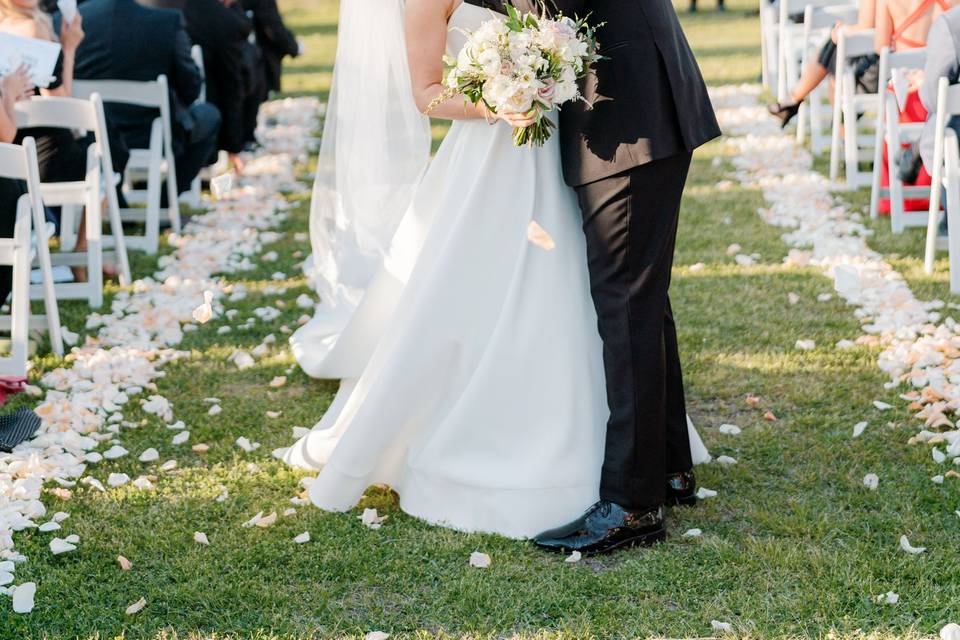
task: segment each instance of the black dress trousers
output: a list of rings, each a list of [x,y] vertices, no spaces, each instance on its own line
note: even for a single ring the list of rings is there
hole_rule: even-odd
[[[634,511],[659,506],[665,501],[665,475],[692,469],[677,333],[668,296],[681,199],[691,161],[690,152],[644,164],[615,176],[577,187],[584,223],[592,288],[603,345],[610,411],[600,496]]]

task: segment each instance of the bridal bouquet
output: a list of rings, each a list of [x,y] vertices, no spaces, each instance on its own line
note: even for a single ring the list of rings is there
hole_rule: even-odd
[[[541,146],[549,139],[555,126],[546,113],[568,102],[582,99],[577,81],[586,74],[591,64],[599,59],[594,29],[584,20],[574,20],[561,15],[552,20],[544,15],[522,14],[514,7],[507,5],[507,17],[498,16],[484,23],[475,31],[466,33],[468,41],[455,60],[447,56],[445,61],[449,68],[446,99],[460,93],[475,105],[482,102],[492,113],[511,114],[535,114],[536,122],[528,127],[514,130],[515,145]]]

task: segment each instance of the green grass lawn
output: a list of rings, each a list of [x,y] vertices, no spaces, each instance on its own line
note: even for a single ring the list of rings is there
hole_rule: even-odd
[[[816,269],[785,268],[781,231],[764,225],[755,213],[763,198],[757,191],[714,188],[730,172],[727,147],[717,141],[697,153],[684,204],[673,289],[692,416],[715,455],[732,455],[740,464],[701,468],[701,483],[721,493],[697,508],[670,512],[670,541],[651,550],[634,550],[570,565],[522,544],[493,536],[466,535],[428,526],[401,514],[387,494],[372,492],[366,500],[391,516],[382,530],[367,530],[353,514],[331,515],[307,506],[268,529],[240,528],[255,512],[286,509],[301,476],[269,457],[271,449],[291,443],[291,426],[311,426],[323,413],[337,385],[294,372],[281,390],[267,387],[293,363],[290,357],[269,359],[242,373],[226,360],[235,347],[251,348],[302,313],[292,305],[275,322],[218,336],[218,320],[185,338],[191,358],[169,365],[159,385],[197,441],[212,445],[205,455],[179,453],[180,472],[163,478],[155,492],[78,490],[65,508],[72,513],[67,531],[82,536],[79,551],[54,558],[47,549],[50,534],[18,533],[17,547],[31,559],[17,571],[17,582],[35,580],[40,586],[33,614],[17,617],[0,597],[0,639],[217,638],[358,638],[376,629],[404,638],[610,638],[707,636],[712,619],[727,621],[744,637],[912,638],[933,636],[948,621],[960,621],[960,562],[958,547],[960,483],[933,484],[929,450],[905,445],[914,423],[893,392],[884,391],[875,348],[794,350],[798,337],[826,345],[861,335],[853,310],[839,301],[815,302],[831,285]],[[683,16],[687,32],[710,84],[755,82],[760,72],[756,2],[732,0],[729,12]],[[305,38],[308,54],[288,65],[285,87],[292,94],[327,94],[337,33],[334,0],[280,0],[289,22]],[[880,220],[870,245],[885,254],[922,298],[947,296],[945,263],[934,277],[923,276],[921,231],[894,237]],[[259,293],[274,271],[297,274],[293,231],[306,230],[308,203],[302,199],[287,222],[279,260],[243,276],[254,293],[238,305],[242,317],[277,298]],[[152,417],[146,427],[124,434],[124,445],[133,452],[155,445],[167,459],[170,433]],[[145,467],[131,456],[91,470],[101,480],[112,470],[138,476]],[[725,249],[734,241],[763,257],[754,267],[736,267]],[[901,533],[930,549],[924,556],[908,556],[896,546]],[[853,442],[851,426],[864,418],[886,425]],[[470,569],[466,559],[476,549],[493,556],[489,570]],[[224,414],[211,419],[202,400],[209,395],[223,399]],[[860,479],[869,471],[883,478],[879,492],[863,491]],[[83,305],[66,305],[67,325],[82,327]],[[239,434],[264,444],[251,455],[233,444]],[[872,597],[891,590],[901,594],[899,606],[878,605]],[[717,426],[730,421],[744,428],[738,439],[718,434]],[[303,277],[289,281],[289,300],[309,290]],[[133,265],[140,276],[153,272],[154,260],[140,257]],[[132,618],[123,610],[142,595],[149,605]],[[898,407],[882,416],[869,406],[877,398]],[[115,564],[118,553],[134,562],[134,570],[122,573]],[[193,531],[207,532],[210,547],[194,544]],[[309,530],[313,542],[295,546],[292,537]],[[698,540],[679,536],[693,526],[705,531]],[[39,361],[41,372],[60,364],[50,357]],[[746,394],[760,395],[761,407],[747,406]],[[220,484],[229,488],[229,500],[216,502]],[[802,297],[795,307],[785,304],[791,290]],[[849,197],[858,208],[867,202],[860,192]],[[762,419],[768,409],[780,418],[776,423]],[[267,410],[283,410],[279,419],[264,417]]]

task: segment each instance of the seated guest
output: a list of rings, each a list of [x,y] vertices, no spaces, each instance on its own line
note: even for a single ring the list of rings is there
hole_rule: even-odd
[[[37,0],[0,0],[0,31],[24,37],[57,41],[56,32],[60,34],[59,42],[62,48],[54,73],[54,78],[47,88],[35,91],[38,95],[69,97],[72,93],[72,82],[74,77],[77,52],[85,36],[81,17],[77,16],[72,22],[61,24],[58,29],[52,22],[49,15],[40,9]],[[18,145],[27,137],[33,137],[36,141],[40,178],[42,182],[72,182],[85,180],[87,164],[87,150],[92,141],[92,137],[76,138],[71,130],[61,128],[21,128],[15,141]],[[84,216],[82,217],[76,247],[76,251],[84,251],[87,247]],[[75,266],[72,270],[77,281],[86,278],[85,268]],[[116,275],[115,267],[106,264],[104,274],[109,277]]]
[[[927,58],[923,76],[925,80],[920,87],[920,98],[929,113],[920,143],[920,155],[927,172],[932,174],[935,136],[936,112],[939,78],[946,77],[952,85],[960,83],[960,8],[954,8],[940,16],[931,27],[927,41]],[[948,125],[960,134],[960,118],[954,117]]]
[[[251,13],[255,30],[257,43],[261,49],[258,63],[260,80],[253,88],[252,100],[245,110],[245,141],[255,142],[254,132],[256,128],[259,106],[269,98],[269,93],[281,91],[282,61],[286,56],[297,57],[300,52],[300,45],[291,31],[286,28],[278,8],[276,0],[240,0],[243,9]],[[719,0],[721,6],[724,0]]]
[[[805,68],[798,83],[793,89],[790,100],[769,106],[769,111],[781,121],[782,127],[786,127],[797,114],[804,99],[828,77],[836,73],[837,43],[841,29],[846,35],[875,28],[876,19],[877,0],[862,0],[859,6],[858,23],[850,25],[843,25],[839,23],[834,27],[830,38],[822,48],[817,59]],[[858,88],[868,93],[876,93],[878,56],[862,56],[855,68],[855,76],[858,83]]]
[[[14,103],[33,94],[33,88],[25,66],[0,79],[0,142],[13,143],[18,134]],[[13,237],[14,233],[19,199],[26,191],[26,186],[22,181],[4,178],[0,178],[0,237],[8,238]],[[4,264],[0,269],[0,305],[6,301],[12,290],[12,267]]]
[[[77,53],[76,78],[87,80],[107,80],[152,81],[164,73],[169,81],[174,153],[176,162],[178,192],[184,193],[215,150],[221,119],[217,108],[209,104],[195,104],[203,82],[201,73],[191,56],[191,42],[184,28],[182,15],[178,12],[144,7],[131,0],[87,0],[78,8],[88,35]],[[128,148],[148,148],[152,122],[156,115],[155,110],[125,105],[107,105],[107,114],[112,128]]]
[[[86,173],[88,140],[77,140],[68,129],[21,129],[17,141],[18,145],[27,135],[36,139],[41,181],[46,182],[63,182],[83,180]],[[24,37],[57,41],[53,24],[49,16],[40,9],[35,0],[0,0],[0,31]],[[55,78],[48,87],[39,91],[40,95],[57,96],[71,96],[75,67],[76,53],[84,37],[82,20],[78,18],[71,23],[62,25],[59,31],[62,50],[54,74]]]
[[[242,171],[242,162],[239,155],[244,146],[244,107],[249,70],[245,69],[245,47],[249,46],[248,38],[253,29],[252,23],[237,6],[218,0],[140,0],[141,4],[151,7],[180,10],[184,16],[187,32],[193,43],[200,46],[203,51],[207,93],[207,101],[218,107],[222,118],[218,148],[226,151],[230,154],[236,168]]]

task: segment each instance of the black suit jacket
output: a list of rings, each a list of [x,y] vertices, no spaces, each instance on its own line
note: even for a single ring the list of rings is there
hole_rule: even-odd
[[[207,95],[207,101],[217,106],[221,113],[220,147],[229,152],[240,152],[243,148],[243,105],[251,77],[258,70],[248,68],[245,64],[245,47],[249,46],[248,38],[254,27],[239,7],[227,7],[218,0],[138,0],[141,4],[157,8],[176,9],[182,12],[190,39],[203,50]]]
[[[194,127],[188,108],[198,98],[202,83],[202,76],[190,54],[191,42],[184,28],[182,15],[176,11],[142,7],[133,0],[88,0],[79,5],[86,36],[78,50],[76,58],[75,77],[82,80],[117,80],[152,81],[162,74],[166,75],[170,84],[172,116],[175,129],[188,132]],[[108,115],[112,125],[123,131],[134,130],[150,124],[154,115],[149,109],[118,105],[107,105]]]
[[[656,160],[687,152],[720,135],[720,129],[697,63],[684,35],[670,0],[548,0],[548,4],[568,16],[589,16],[592,24],[604,23],[598,30],[600,53],[609,59],[598,62],[583,84],[583,93],[588,102],[564,105],[560,117],[560,132],[565,178],[570,185],[576,186],[599,180]],[[523,11],[539,11],[539,0],[513,0],[512,4]],[[502,0],[464,0],[471,4],[502,10]]]
[[[242,5],[246,11],[252,11],[253,20],[257,41],[262,50],[265,79],[268,91],[281,91],[282,62],[285,56],[296,57],[299,53],[299,45],[293,33],[285,26],[277,4],[277,0],[242,0]]]

